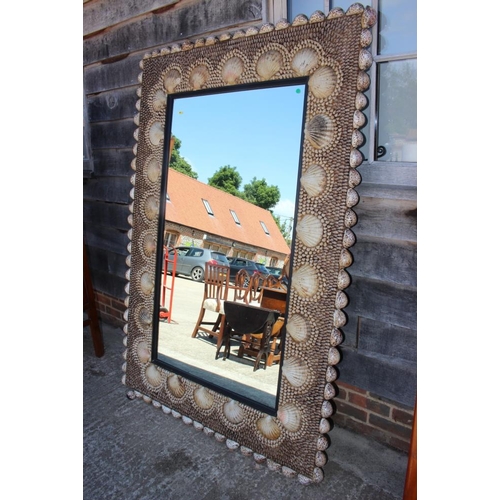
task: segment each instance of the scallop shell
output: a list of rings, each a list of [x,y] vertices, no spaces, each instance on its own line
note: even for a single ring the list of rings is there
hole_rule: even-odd
[[[340,267],[343,269],[351,266],[353,262],[353,258],[352,255],[347,249],[343,248],[341,251],[339,262]]]
[[[329,145],[333,141],[335,134],[335,125],[332,119],[325,115],[315,115],[306,125],[305,132],[306,138],[314,149],[321,149]]]
[[[144,211],[146,216],[148,220],[152,221],[156,219],[158,215],[159,211],[159,203],[158,199],[154,196],[150,196],[146,198],[145,202]]]
[[[281,431],[278,424],[276,422],[271,416],[267,415],[259,419],[256,424],[258,429],[262,435],[266,438],[270,440],[275,440],[279,438],[281,434]]]
[[[314,197],[319,195],[323,193],[326,187],[327,179],[326,172],[321,166],[317,165],[311,165],[301,177],[300,182],[302,186],[310,197]]]
[[[150,385],[154,387],[158,387],[161,385],[162,381],[162,374],[155,365],[151,364],[146,368],[145,373],[145,375],[147,380]]]
[[[213,406],[214,400],[214,396],[210,391],[203,387],[202,387],[195,390],[193,394],[193,398],[198,407],[204,410],[208,410]]]
[[[296,227],[296,232],[297,236],[303,244],[309,248],[313,248],[317,246],[321,241],[323,237],[323,225],[319,218],[311,214],[305,214],[299,221]]]
[[[348,298],[346,294],[343,291],[339,290],[336,295],[335,303],[335,307],[339,309],[343,309],[344,308],[348,305]]]
[[[224,64],[221,73],[222,78],[225,83],[229,84],[233,84],[237,82],[241,76],[245,68],[244,63],[240,57],[234,56],[227,60]]]
[[[155,121],[151,126],[149,132],[149,138],[151,143],[155,146],[159,145],[163,140],[164,138],[164,130],[163,125],[159,122]]]
[[[282,406],[278,408],[277,415],[278,418],[285,429],[292,433],[298,431],[301,425],[301,412],[294,404],[287,403]]]
[[[152,315],[149,311],[149,310],[143,307],[139,310],[138,319],[140,324],[143,327],[149,328],[152,324]]]
[[[345,313],[339,309],[335,309],[333,315],[333,321],[334,327],[339,328],[343,326],[347,323],[347,319]]]
[[[318,274],[315,268],[308,264],[305,264],[293,272],[291,286],[302,298],[311,297],[316,294],[319,288],[319,279]]]
[[[291,68],[297,76],[305,76],[310,74],[319,64],[319,57],[317,51],[309,47],[307,47],[300,50],[294,55],[290,64]]]
[[[146,175],[149,181],[153,183],[157,182],[160,176],[161,172],[161,166],[159,161],[155,158],[151,158],[148,162],[145,171],[146,169]]]
[[[338,83],[337,76],[335,72],[331,67],[327,66],[322,66],[316,70],[310,78],[308,84],[311,91],[316,98],[325,98],[331,95],[334,91]]]
[[[149,272],[145,272],[141,277],[140,282],[140,286],[142,291],[145,295],[149,295],[152,291],[154,287],[154,280],[150,273]]]
[[[141,363],[145,364],[149,362],[151,358],[151,352],[148,345],[145,341],[142,341],[137,344],[137,355]]]
[[[256,64],[256,71],[263,80],[267,80],[271,78],[277,73],[278,73],[283,65],[283,56],[280,51],[272,49],[266,52],[260,56]]]
[[[342,331],[335,327],[332,331],[330,338],[330,345],[334,347],[342,343],[343,339],[343,336]],[[337,292],[340,293],[344,293],[342,292]]]
[[[289,383],[293,386],[298,388],[304,385],[307,380],[309,375],[309,371],[305,362],[297,357],[292,357],[284,360],[282,370],[283,374]]]
[[[210,75],[208,67],[204,64],[200,64],[193,69],[189,77],[189,82],[192,88],[196,90],[200,89],[206,84],[208,80]]]
[[[172,375],[167,378],[167,385],[169,390],[175,397],[180,398],[185,394],[186,390],[185,385],[183,381],[178,375]]]
[[[147,233],[144,237],[143,244],[143,248],[144,254],[148,257],[154,255],[156,248],[156,240],[153,235]]]
[[[180,84],[182,77],[180,72],[176,69],[171,69],[166,73],[164,78],[163,85],[167,93],[173,93],[176,87]]]
[[[159,89],[155,92],[155,93],[153,97],[152,106],[154,110],[154,111],[159,112],[163,111],[165,109],[166,105],[166,96],[163,90]]]
[[[287,333],[291,336],[294,341],[299,342],[304,342],[308,339],[310,334],[309,327],[307,320],[302,316],[298,314],[295,314],[287,321],[286,328]]]
[[[245,416],[245,413],[242,407],[234,400],[231,400],[224,404],[223,409],[224,414],[228,421],[235,424],[238,424],[242,422]]]

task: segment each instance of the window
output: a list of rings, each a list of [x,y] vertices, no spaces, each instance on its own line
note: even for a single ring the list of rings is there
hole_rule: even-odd
[[[264,231],[267,235],[270,235],[269,231],[264,222],[260,221],[260,223]]]
[[[213,210],[212,209],[208,201],[204,199],[202,199],[204,205],[206,209],[208,214],[212,216],[214,216]]]
[[[236,213],[232,210],[230,210],[230,212],[234,220],[237,225],[241,225],[241,224],[238,218]]]
[[[374,62],[369,71],[371,82],[368,98],[370,103],[363,112],[369,118],[368,125],[362,130],[366,138],[365,144],[360,148],[366,160],[385,162],[417,162],[417,0],[373,0],[365,3],[377,11],[378,20],[372,31],[373,39],[371,47]],[[288,20],[292,20],[300,13],[310,16],[316,9],[326,13],[334,7],[339,7],[346,11],[354,2],[350,0],[288,0],[287,4]]]

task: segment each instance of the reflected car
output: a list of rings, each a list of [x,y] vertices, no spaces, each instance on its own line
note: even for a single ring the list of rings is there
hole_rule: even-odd
[[[282,271],[282,267],[271,267],[267,266],[268,273],[274,276],[278,277],[280,276]]]
[[[256,263],[249,259],[237,257],[228,257],[229,264],[230,268],[230,281],[234,282],[236,275],[241,269],[245,269],[252,275],[256,273],[260,273],[259,269]]]
[[[168,272],[173,272],[173,265],[174,253],[177,253],[177,258],[175,274],[189,276],[195,281],[200,282],[204,282],[205,264],[208,263],[229,266],[228,260],[223,253],[208,249],[195,247],[181,246],[173,248],[169,251]]]

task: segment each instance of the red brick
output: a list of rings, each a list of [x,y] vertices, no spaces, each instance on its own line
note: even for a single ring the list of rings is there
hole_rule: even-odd
[[[369,423],[379,428],[397,436],[401,437],[406,440],[407,438],[409,441],[411,434],[411,428],[403,426],[390,420],[381,417],[375,414],[369,414]]]
[[[107,305],[110,305],[111,303],[111,302],[110,298],[107,297],[100,293],[97,293],[96,296],[97,302]]]
[[[367,399],[367,409],[378,414],[387,417],[391,416],[390,415],[391,407],[380,402],[381,401],[371,399]]]
[[[413,420],[413,413],[408,412],[400,409],[398,408],[393,408],[392,417],[396,422],[400,423],[405,425],[412,426]]]
[[[368,391],[364,390],[359,388],[345,383],[340,381],[336,381],[336,382],[339,387],[341,386],[345,388],[346,390],[363,394],[367,395],[368,393]]]
[[[338,386],[337,387],[338,389],[336,398],[343,400],[347,400],[347,393],[342,387]]]
[[[388,436],[388,439],[387,444],[392,447],[404,452],[407,453],[409,452],[409,441],[403,440],[397,437],[393,436]]]
[[[360,407],[367,408],[367,398],[363,395],[356,393],[354,393],[350,392],[348,396],[348,401],[353,404]]]
[[[363,422],[366,422],[368,416],[367,412],[361,409],[357,408],[342,401],[336,401],[337,408],[337,412],[343,413],[347,415]]]

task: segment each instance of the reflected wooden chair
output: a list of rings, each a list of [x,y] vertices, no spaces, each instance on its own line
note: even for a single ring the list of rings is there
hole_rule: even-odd
[[[233,286],[230,286],[230,290],[234,290],[234,292],[232,300],[242,302],[248,303],[248,299],[249,287],[251,280],[251,275],[248,270],[244,269],[240,269],[236,275]]]
[[[255,361],[253,371],[256,371],[260,366],[261,359],[264,361],[264,370],[268,365],[268,357],[271,351],[272,339],[274,333],[280,331],[284,323],[279,321],[280,317],[280,311],[250,305],[233,301],[229,301],[224,304],[225,310],[225,326],[223,332],[222,344],[224,347],[224,352],[223,359],[226,360],[230,355],[230,345],[232,340],[241,343],[240,349],[244,346],[244,350],[248,347],[252,346],[252,353],[255,357]],[[217,348],[216,358],[218,357],[221,347]]]
[[[229,277],[230,269],[228,266],[214,265],[207,262],[205,265],[204,286],[204,292],[199,315],[197,322],[192,334],[192,338],[196,337],[200,331],[207,333],[212,336],[217,338],[217,348],[219,349],[221,345],[225,323],[224,304],[227,299],[229,290]],[[214,320],[208,320],[204,318],[207,311],[217,313],[217,318]]]

